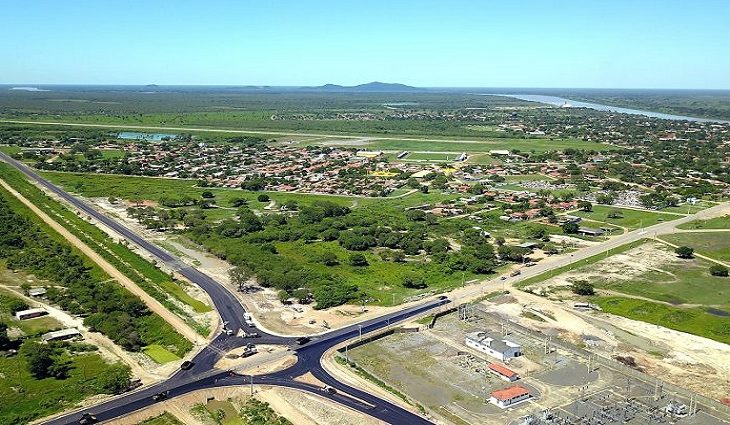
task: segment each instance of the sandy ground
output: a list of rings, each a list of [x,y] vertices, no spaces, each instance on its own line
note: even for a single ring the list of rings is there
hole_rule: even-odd
[[[585,336],[595,336],[604,341],[605,345],[595,348],[602,351],[604,355],[632,355],[649,374],[715,399],[726,397],[730,392],[730,346],[705,338],[622,317],[597,312],[583,313],[573,310],[570,302],[561,303],[552,301],[542,297],[514,290],[511,299],[506,302],[496,303],[485,302],[484,304],[489,310],[497,312],[522,325],[542,330],[546,335],[558,335],[573,342],[579,343],[583,341]],[[548,319],[545,323],[520,316],[525,309],[538,310],[553,316],[555,320]]]
[[[606,280],[608,276],[615,281],[630,281],[639,276],[651,271],[664,273],[664,266],[680,264],[682,260],[669,250],[662,248],[663,244],[656,242],[648,242],[622,253],[612,255],[593,264],[589,267],[585,267],[568,272],[527,288],[537,293],[543,293],[563,287],[568,287],[574,282],[582,280],[589,281]]]
[[[201,336],[179,317],[169,311],[160,303],[145,292],[134,282],[119,271],[87,245],[57,222],[42,211],[31,202],[16,191],[4,181],[0,179],[0,184],[43,220],[47,224],[51,227],[98,265],[109,275],[116,280],[129,291],[140,298],[150,310],[161,316],[165,320],[169,323],[180,333],[192,342],[198,343],[203,342]]]
[[[245,350],[245,346],[230,351],[221,359],[216,363],[215,368],[223,370],[236,369],[239,373],[248,374],[262,374],[269,373],[284,369],[296,363],[296,356],[284,346],[264,345],[256,345],[258,353],[246,358],[237,357]]]

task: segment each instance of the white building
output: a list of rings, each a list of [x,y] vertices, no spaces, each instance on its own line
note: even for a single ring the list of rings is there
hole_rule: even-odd
[[[57,331],[49,332],[43,335],[42,336],[42,340],[47,342],[51,341],[72,339],[74,338],[81,337],[81,333],[76,329],[72,328],[67,328],[69,329],[65,329]]]
[[[516,385],[511,387],[494,391],[490,395],[489,402],[503,409],[531,399],[532,397],[527,389],[518,385]]]
[[[521,346],[513,342],[503,339],[497,339],[490,336],[485,332],[473,332],[465,336],[465,344],[469,347],[488,354],[502,361],[505,361],[511,358],[522,356]]]
[[[42,316],[48,314],[47,311],[41,308],[35,308],[31,309],[23,310],[15,313],[15,318],[18,320],[24,320]]]

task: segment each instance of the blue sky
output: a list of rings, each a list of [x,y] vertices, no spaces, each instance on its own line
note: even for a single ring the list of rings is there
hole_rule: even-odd
[[[0,83],[72,84],[128,84],[317,85],[330,82],[349,85],[372,81],[400,82],[417,86],[512,87],[705,88],[730,88],[730,1],[718,0],[590,0],[376,1],[284,1],[168,1],[0,0]]]

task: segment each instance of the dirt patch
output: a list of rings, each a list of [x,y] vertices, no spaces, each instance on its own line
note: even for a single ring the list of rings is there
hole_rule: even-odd
[[[665,271],[666,266],[680,264],[681,260],[661,243],[653,242],[647,242],[622,253],[613,255],[592,264],[588,267],[582,267],[562,274],[526,288],[537,293],[547,293],[548,291],[570,286],[575,282],[581,280],[590,282],[603,281],[627,282],[649,272],[656,272],[667,273],[669,279],[673,278],[671,274]]]

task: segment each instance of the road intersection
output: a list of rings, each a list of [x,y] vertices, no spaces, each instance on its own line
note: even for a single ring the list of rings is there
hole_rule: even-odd
[[[315,394],[386,422],[394,424],[431,424],[427,418],[374,395],[340,382],[322,367],[321,360],[328,350],[346,341],[435,310],[448,304],[474,299],[484,292],[486,288],[506,284],[498,278],[461,288],[449,294],[451,300],[443,296],[356,324],[311,337],[311,341],[299,345],[296,337],[275,335],[249,325],[244,318],[245,310],[239,301],[223,284],[141,237],[120,223],[93,208],[42,177],[27,166],[0,152],[0,159],[17,168],[31,180],[58,196],[78,210],[100,222],[131,242],[144,249],[164,263],[168,267],[199,286],[208,294],[223,322],[231,329],[241,329],[248,333],[257,331],[261,337],[252,340],[221,332],[192,358],[194,365],[190,370],[180,370],[164,381],[111,399],[84,410],[62,414],[44,423],[51,425],[76,424],[84,411],[92,413],[102,422],[121,417],[156,403],[153,399],[154,394],[166,393],[169,398],[208,388],[228,386],[257,385],[286,387]],[[570,255],[543,261],[530,268],[523,268],[521,275],[505,280],[509,284],[578,262],[634,241],[674,231],[677,225],[688,221],[720,215],[728,210],[728,204],[722,204],[700,212],[613,237],[608,240],[582,249]],[[282,370],[260,375],[242,375],[232,371],[215,369],[215,365],[227,351],[244,346],[253,341],[258,344],[287,346],[297,358],[296,363]],[[332,392],[323,391],[322,387],[295,379],[310,372],[318,381],[336,390]]]

